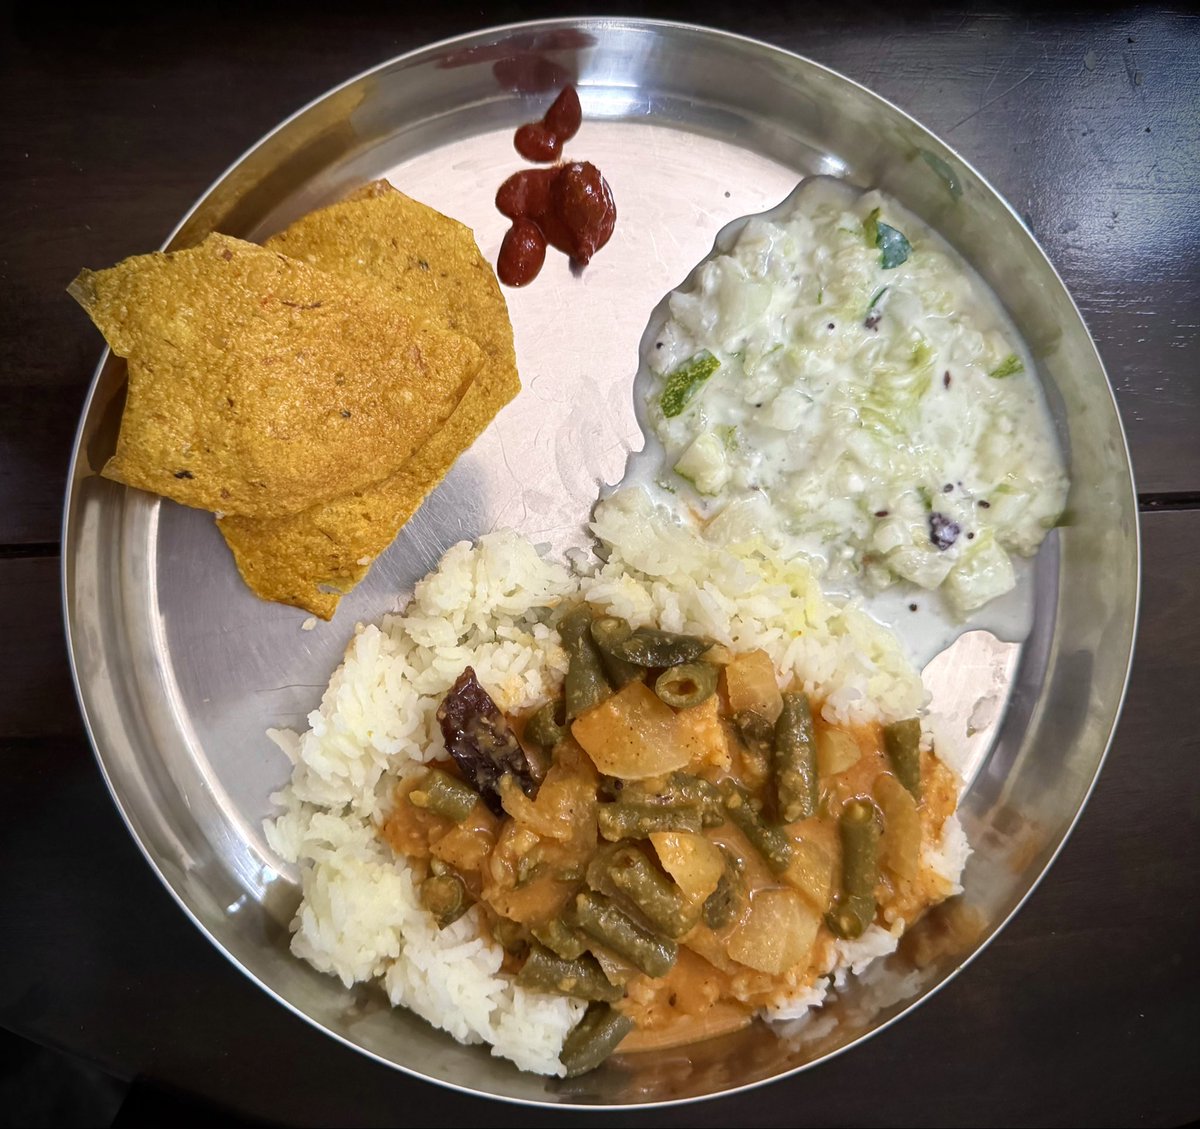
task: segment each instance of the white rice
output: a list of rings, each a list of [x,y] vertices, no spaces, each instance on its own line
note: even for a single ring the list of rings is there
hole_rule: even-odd
[[[690,530],[674,522],[640,489],[625,489],[599,506],[592,529],[611,554],[597,576],[582,581],[585,597],[638,625],[652,622],[668,630],[695,632],[738,650],[764,649],[773,657],[782,686],[798,678],[808,693],[825,699],[824,717],[834,723],[898,720],[919,713],[929,698],[896,637],[863,612],[856,602],[835,603],[824,596],[815,575],[803,558],[785,560],[759,540],[718,547],[701,540]]]
[[[504,711],[527,709],[552,696],[566,672],[566,657],[549,622],[554,605],[578,595],[633,622],[702,634],[739,650],[763,647],[775,662],[782,685],[798,677],[807,691],[824,699],[828,720],[853,723],[913,716],[926,702],[925,692],[896,639],[856,607],[828,601],[803,561],[782,561],[759,544],[714,548],[665,517],[640,490],[627,490],[598,506],[594,526],[606,561],[588,575],[573,575],[509,531],[451,547],[435,572],[417,585],[408,608],[375,626],[359,626],[305,733],[270,731],[293,765],[290,783],[273,798],[283,811],[264,825],[269,844],[283,859],[300,865],[303,898],[292,927],[292,952],[347,984],[380,979],[389,997],[465,1043],[483,1042],[524,1070],[561,1075],[558,1052],[582,1011],[581,1002],[523,989],[501,972],[502,950],[481,937],[475,910],[440,931],[416,898],[414,869],[378,838],[395,783],[421,764],[446,754],[434,711],[467,664]],[[895,947],[897,934],[876,927],[837,955],[833,982]],[[967,847],[953,817],[939,844],[927,845],[925,859],[955,890]],[[783,993],[767,1018],[794,1018],[822,1001],[827,979]]]

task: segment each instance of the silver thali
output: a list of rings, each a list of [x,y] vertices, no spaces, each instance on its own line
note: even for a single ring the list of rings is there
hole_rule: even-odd
[[[678,24],[599,19],[518,25],[448,41],[391,61],[321,97],[266,137],[219,179],[176,230],[168,246],[188,246],[213,230],[257,240],[376,176],[472,226],[484,256],[494,262],[507,223],[492,206],[496,187],[522,163],[511,146],[514,126],[536,117],[564,81],[578,84],[586,119],[569,155],[597,163],[612,185],[620,216],[613,240],[579,277],[556,255],[533,286],[508,293],[524,390],[460,461],[330,622],[304,631],[305,612],[260,602],[243,586],[210,516],[124,489],[96,476],[113,447],[123,398],[124,364],[106,353],[86,404],[74,455],[64,522],[64,598],[71,655],[86,722],[111,791],[142,851],[186,913],[239,968],[296,1013],[362,1052],[434,1081],[511,1100],[595,1106],[687,1100],[762,1082],[819,1061],[893,1021],[961,968],[1021,905],[1067,837],[1099,770],[1123,697],[1135,632],[1139,566],[1135,498],[1125,441],[1104,371],[1075,306],[1033,237],[977,172],[921,126],[860,86],[800,57],[736,36]],[[1035,358],[1071,465],[1070,523],[1053,534],[1033,565],[1034,629],[1020,644],[972,631],[925,669],[940,721],[970,743],[970,778],[962,813],[974,849],[962,899],[915,931],[914,942],[808,1023],[779,1033],[759,1027],[690,1048],[631,1057],[568,1084],[526,1075],[474,1048],[461,1047],[368,990],[349,992],[288,954],[288,925],[298,899],[294,873],[270,851],[260,826],[289,767],[264,733],[269,726],[303,726],[356,624],[395,608],[451,543],[510,526],[557,553],[588,544],[583,524],[599,491],[620,478],[628,455],[642,445],[631,393],[640,337],[651,309],[707,253],[726,222],[777,205],[802,177],[817,173],[885,190],[936,229],[971,263],[1003,301]]]

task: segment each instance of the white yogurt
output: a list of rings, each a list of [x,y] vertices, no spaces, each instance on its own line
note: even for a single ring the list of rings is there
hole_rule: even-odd
[[[809,180],[769,217],[753,217],[658,310],[643,341],[642,369],[637,386],[647,430],[647,450],[631,463],[625,482],[650,480],[705,522],[708,537],[727,542],[757,536],[785,552],[803,552],[821,562],[833,588],[878,595],[898,582],[935,592],[941,630],[1015,588],[1014,557],[1031,557],[1062,511],[1069,482],[1031,360],[993,295],[948,246],[903,209],[877,193],[862,194],[834,180]],[[720,365],[681,404],[670,375],[707,351]],[[905,261],[885,267],[873,222],[901,231],[911,246]],[[1022,636],[1028,601],[1009,597],[1006,618]],[[884,597],[880,616],[900,627],[898,611]]]

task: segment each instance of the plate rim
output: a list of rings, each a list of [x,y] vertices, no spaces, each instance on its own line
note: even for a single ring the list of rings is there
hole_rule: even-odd
[[[60,531],[60,586],[63,626],[73,689],[89,743],[111,799],[134,843],[165,890],[210,944],[248,980],[310,1026],[347,1047],[407,1076],[469,1096],[530,1107],[597,1112],[663,1108],[733,1097],[793,1077],[836,1058],[883,1032],[938,994],[989,947],[1036,892],[1078,826],[1112,748],[1129,689],[1140,623],[1143,568],[1140,514],[1137,503],[1136,478],[1125,425],[1108,371],[1088,323],[1052,260],[1020,213],[978,168],[945,139],[889,99],[832,67],[772,42],[711,25],[665,19],[622,16],[568,16],[491,25],[439,39],[390,56],[332,86],[304,103],[248,146],[209,183],[166,236],[159,250],[165,251],[220,185],[258,150],[314,108],[348,88],[380,72],[451,48],[483,45],[489,40],[524,32],[574,29],[604,32],[624,28],[639,31],[698,34],[764,51],[791,66],[801,64],[849,85],[936,140],[989,191],[1027,235],[1083,327],[1109,397],[1120,442],[1118,454],[1129,477],[1130,509],[1134,517],[1132,536],[1132,602],[1129,611],[1129,645],[1109,731],[1074,815],[1032,882],[981,944],[933,985],[891,1017],[834,1050],[777,1074],[706,1095],[622,1103],[557,1101],[499,1094],[434,1077],[383,1055],[326,1026],[263,981],[241,962],[197,916],[138,834],[111,777],[88,708],[72,622],[72,520],[86,429],[95,407],[95,398],[112,350],[103,347],[82,405],[69,460]]]

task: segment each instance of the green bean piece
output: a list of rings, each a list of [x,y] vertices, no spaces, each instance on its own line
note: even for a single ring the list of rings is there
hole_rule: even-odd
[[[870,799],[856,798],[843,807],[839,822],[839,832],[842,848],[842,891],[850,896],[873,897],[878,877],[878,851],[881,832],[881,820],[876,806]]]
[[[529,719],[524,730],[524,737],[533,744],[550,751],[568,735],[565,719],[565,709],[562,700],[553,700],[543,704]]]
[[[568,1078],[576,1077],[596,1068],[615,1050],[622,1040],[634,1028],[634,1021],[606,1003],[593,1002],[589,1006],[584,1016],[564,1041],[560,1059]]]
[[[919,804],[921,800],[921,773],[920,750],[921,727],[919,719],[911,718],[887,725],[884,729],[884,743],[894,774]]]
[[[592,618],[591,611],[585,603],[575,608],[560,621],[558,630],[569,659],[564,685],[565,713],[568,723],[610,697],[612,691],[600,659],[600,653],[590,633]]]
[[[678,954],[678,947],[674,941],[656,935],[639,924],[613,904],[609,898],[591,891],[584,891],[577,895],[574,904],[574,923],[593,939],[627,960],[648,976],[657,977],[665,975],[673,965]]]
[[[764,756],[768,754],[774,739],[774,727],[770,721],[760,713],[748,709],[737,712],[734,716],[735,726],[744,743],[751,745],[761,750]]]
[[[623,990],[609,981],[594,958],[590,956],[567,960],[559,957],[543,946],[535,944],[531,948],[525,963],[516,977],[516,982],[525,987],[581,999],[612,1001],[622,998]]]
[[[826,916],[826,924],[836,936],[846,939],[858,938],[872,922],[876,911],[875,886],[878,879],[878,863],[881,823],[876,805],[868,799],[857,798],[844,805],[839,821],[839,835],[842,849],[841,888],[835,905]]]
[[[601,650],[607,653],[612,654],[615,647],[626,641],[633,633],[633,628],[624,620],[612,615],[602,615],[593,619],[590,625],[590,629],[593,639]]]
[[[705,662],[688,662],[669,668],[656,678],[654,687],[656,695],[666,704],[676,709],[684,709],[699,705],[712,696],[716,689],[719,671],[717,667]]]
[[[646,673],[645,668],[633,663],[626,662],[601,650],[599,653],[602,666],[613,688],[618,690],[635,681],[641,680]]]
[[[521,888],[546,871],[546,866],[540,848],[536,845],[517,859],[515,888]]]
[[[719,880],[717,886],[704,903],[703,912],[704,921],[710,929],[717,930],[725,926],[733,919],[736,903],[733,888],[724,873]]]
[[[765,780],[770,770],[774,737],[774,725],[766,718],[752,710],[744,710],[734,714],[734,723],[742,744],[746,776],[752,777],[761,782]]]
[[[668,632],[653,628],[645,627],[634,630],[629,637],[613,646],[611,652],[618,658],[649,668],[663,668],[693,662],[712,646],[709,641],[693,636]]]
[[[529,947],[524,927],[518,923],[510,919],[498,916],[491,924],[491,931],[494,938],[507,952],[519,955]]]
[[[675,771],[666,776],[638,781],[623,782],[617,798],[624,801],[655,806],[703,806],[713,804],[719,805],[721,801],[719,790],[707,780],[690,773]]]
[[[701,807],[703,827],[718,826],[725,822],[726,817],[719,788],[704,778],[681,772],[674,772],[669,779],[669,787],[682,798]]]
[[[576,960],[586,951],[587,945],[586,940],[577,932],[569,927],[560,918],[555,917],[538,926],[532,927],[531,931],[535,939],[558,956],[566,960]]]
[[[408,793],[409,802],[415,806],[460,823],[469,816],[480,796],[477,792],[464,782],[436,768],[430,768],[419,786]]]
[[[609,804],[600,804],[597,809],[598,828],[602,837],[611,842],[627,839],[647,838],[651,833],[661,831],[686,831],[699,832],[704,823],[701,808],[694,805],[660,805],[619,801]]]
[[[469,907],[467,892],[464,884],[460,878],[451,874],[429,876],[420,884],[419,895],[421,903],[434,917],[439,929],[444,928],[462,916]]]
[[[701,813],[703,827],[717,826],[726,821],[720,791],[716,786],[703,778],[692,774],[676,771],[666,779],[665,785],[650,787],[644,783],[627,786],[624,796],[626,800],[651,806],[698,807]]]
[[[680,795],[689,801],[704,804],[712,804],[719,805],[721,801],[720,792],[716,786],[702,777],[693,774],[677,771],[672,773],[668,779],[668,785],[671,790],[677,790]]]
[[[835,905],[826,915],[826,923],[832,933],[841,939],[854,940],[860,937],[874,920],[876,905],[874,898],[868,899],[850,897],[838,899]]]
[[[754,808],[748,792],[730,780],[722,781],[721,789],[722,801],[731,821],[735,823],[755,849],[763,858],[774,873],[781,874],[786,871],[792,859],[793,851],[790,837],[780,828],[768,825]]]
[[[600,616],[593,620],[590,628],[592,637],[599,650],[601,662],[614,688],[619,690],[629,683],[644,677],[645,669],[641,666],[618,657],[610,650],[613,645],[626,639],[632,633],[632,629],[625,621],[613,616]]]
[[[597,788],[597,795],[601,802],[621,799],[628,783],[620,778],[601,774]]]
[[[777,814],[784,823],[811,818],[816,812],[818,797],[814,731],[810,707],[806,694],[789,692],[783,695],[783,708],[776,723],[771,763],[777,801]]]
[[[585,874],[585,883],[589,889],[610,897],[617,892],[610,882],[609,863],[626,844],[622,843],[605,843],[598,848],[589,861]]]
[[[728,850],[722,849],[725,861],[725,868],[716,888],[704,903],[703,914],[704,920],[710,929],[717,930],[729,924],[737,915],[746,898],[745,882],[738,862]]]
[[[656,831],[698,831],[702,828],[720,825],[726,819],[718,788],[703,778],[676,771],[664,779],[629,783],[613,780],[601,786],[602,793],[614,797],[614,802],[599,805],[598,817],[601,836],[611,841],[644,838]]]
[[[616,852],[608,864],[608,877],[613,887],[627,898],[655,929],[673,939],[679,938],[695,924],[695,918],[682,892],[675,883],[656,868],[641,850],[635,847],[625,847]]]

